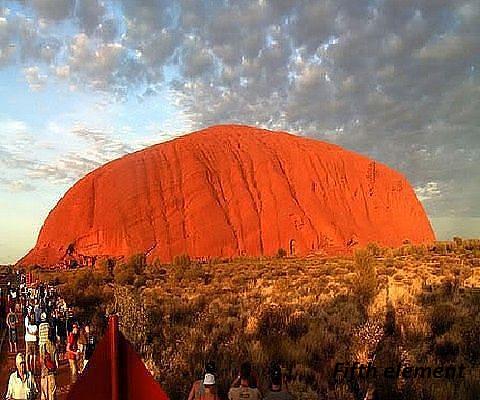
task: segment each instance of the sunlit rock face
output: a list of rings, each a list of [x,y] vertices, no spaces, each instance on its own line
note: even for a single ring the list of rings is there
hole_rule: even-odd
[[[98,257],[125,257],[140,253],[146,254],[149,260],[171,261],[175,256],[186,254],[193,258],[275,255],[279,249],[295,255],[344,253],[370,242],[385,246],[400,246],[406,239],[415,244],[434,241],[434,234],[424,210],[407,180],[399,173],[382,164],[335,145],[282,132],[273,132],[245,126],[222,125],[195,132],[177,139],[150,147],[108,163],[84,177],[69,190],[50,213],[42,228],[36,245],[19,263],[23,265],[37,264],[44,266],[56,265],[73,256]]]

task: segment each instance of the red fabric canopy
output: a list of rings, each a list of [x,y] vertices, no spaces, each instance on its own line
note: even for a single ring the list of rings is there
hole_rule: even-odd
[[[168,400],[168,397],[146,368],[141,359],[132,346],[118,329],[118,318],[114,315],[110,320],[109,327],[105,335],[98,345],[91,359],[83,372],[68,394],[67,400],[90,400],[94,399],[103,400]]]

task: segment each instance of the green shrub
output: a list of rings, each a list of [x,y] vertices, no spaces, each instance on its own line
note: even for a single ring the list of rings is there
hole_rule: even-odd
[[[139,275],[144,273],[145,269],[147,265],[146,258],[144,254],[138,254],[131,256],[127,264],[128,268],[133,270],[135,274]]]
[[[368,243],[366,247],[366,252],[367,250],[368,254],[374,257],[381,255],[382,252],[381,249],[377,243]]]
[[[434,351],[436,356],[443,362],[450,362],[455,360],[459,353],[460,346],[457,340],[451,335],[448,334],[436,340],[435,347]]]
[[[115,282],[116,283],[120,285],[131,285],[134,283],[135,277],[135,273],[133,265],[129,264],[118,264],[115,268],[114,272],[114,276]]]
[[[184,254],[180,255],[178,255],[174,257],[173,264],[176,266],[184,266],[182,267],[190,266],[191,264],[191,260],[189,256],[190,255]]]
[[[438,336],[442,335],[449,331],[453,325],[455,321],[455,307],[448,303],[440,303],[433,306],[430,317],[430,322],[431,328],[433,335]]]
[[[371,256],[367,250],[357,250],[355,253],[355,258],[354,269],[355,273],[354,292],[360,304],[364,307],[368,306],[376,295],[378,282],[377,281],[377,274],[373,258]]]

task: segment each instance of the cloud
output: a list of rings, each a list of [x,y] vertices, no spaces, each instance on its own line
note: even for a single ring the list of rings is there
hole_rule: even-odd
[[[0,68],[2,65],[6,65],[11,61],[15,51],[14,46],[12,39],[13,37],[12,32],[13,28],[10,22],[3,14],[0,9]]]
[[[93,150],[96,156],[102,163],[129,153],[135,150],[132,146],[118,139],[114,138],[113,134],[114,133],[99,129],[93,129],[78,125],[73,127],[72,132],[75,135],[83,139],[93,142],[94,145]]]
[[[30,180],[38,180],[55,184],[72,184],[79,179],[88,173],[97,168],[102,164],[99,161],[80,156],[75,152],[69,152],[57,159],[49,162],[39,162],[33,165],[27,170],[26,175]]]
[[[4,173],[0,180],[0,185],[12,192],[29,191],[35,190],[36,182],[44,184],[48,183],[58,185],[70,185],[91,171],[112,160],[138,149],[140,145],[134,146],[128,144],[111,130],[93,129],[82,125],[62,126],[55,123],[48,124],[48,130],[56,135],[62,134],[66,139],[64,144],[53,149],[47,139],[31,135],[29,126],[24,122],[17,120],[2,120],[0,124],[0,166],[4,167]]]
[[[5,187],[8,191],[16,193],[19,192],[25,192],[34,191],[35,187],[31,184],[22,180],[11,180],[4,177],[3,177],[1,178],[0,179],[0,186],[1,186]]]
[[[81,28],[88,34],[92,34],[97,30],[107,37],[110,36],[111,37],[112,32],[110,30],[111,28],[107,20],[104,24],[102,23],[106,9],[104,3],[97,0],[84,0],[76,3],[76,16],[79,20]]]
[[[454,35],[449,35],[440,39],[434,43],[428,44],[419,50],[415,55],[417,57],[422,60],[436,62],[450,61],[456,59],[460,59],[462,60],[469,59],[470,54],[480,51],[480,41],[478,38],[470,37],[465,37]]]
[[[59,66],[56,71],[58,76],[73,79],[75,83],[84,82],[96,89],[100,89],[104,90],[117,85],[121,80],[123,63],[123,59],[126,49],[119,43],[109,43],[98,45],[86,34],[82,33],[75,36],[70,44],[69,51],[70,56],[66,65]]]
[[[72,184],[83,176],[104,164],[137,149],[114,137],[113,132],[99,129],[93,129],[79,125],[71,127],[70,132],[73,136],[86,141],[85,145],[80,145],[78,149],[72,150],[66,150],[53,159],[49,160],[39,160],[36,162],[32,162],[26,173],[29,178],[35,180],[43,180],[55,184]]]
[[[38,90],[42,89],[45,85],[47,81],[47,77],[46,75],[42,75],[38,66],[32,66],[34,67],[29,67],[24,69],[24,72],[25,78],[29,86],[32,90]]]
[[[430,200],[435,197],[441,196],[441,191],[439,190],[438,183],[436,182],[427,182],[424,186],[420,186],[415,188],[415,192],[420,201],[423,201]]]
[[[50,20],[62,20],[73,14],[74,0],[33,0],[32,5],[37,14],[39,18]]]
[[[142,101],[157,96],[159,85],[168,85],[174,93],[174,101],[195,128],[229,121],[292,131],[332,141],[380,160],[406,173],[432,215],[449,214],[453,204],[464,215],[474,215],[479,200],[473,187],[479,183],[474,173],[480,152],[479,134],[480,80],[478,73],[480,61],[480,6],[478,0],[397,0],[367,1],[330,0],[314,1],[264,0],[256,2],[211,2],[198,0],[101,2],[96,0],[78,2],[51,0],[36,0],[0,14],[0,66],[21,60],[27,82],[35,90],[50,84],[50,74],[75,86],[112,93],[119,98],[131,95]],[[121,140],[111,142],[112,133],[79,130],[73,133],[89,142],[91,154],[79,156],[71,154],[51,164],[36,166],[32,174],[68,179],[106,159],[130,150]],[[66,178],[63,170],[67,165],[77,171]],[[431,182],[436,184],[441,195],[434,195]]]

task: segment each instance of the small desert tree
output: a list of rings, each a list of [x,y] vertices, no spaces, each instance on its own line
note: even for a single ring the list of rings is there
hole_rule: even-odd
[[[371,303],[377,292],[377,275],[373,257],[369,253],[367,250],[362,249],[355,252],[355,262],[354,266],[355,274],[354,292],[360,304],[365,308]]]
[[[191,259],[188,254],[182,254],[174,257],[173,264],[176,266],[186,267],[191,265],[192,262]]]
[[[277,252],[277,258],[283,258],[287,256],[287,253],[285,249],[281,248],[279,248]]]
[[[139,275],[143,274],[147,265],[146,258],[144,254],[136,254],[132,256],[131,256],[129,260],[127,266],[135,272],[135,274]]]

